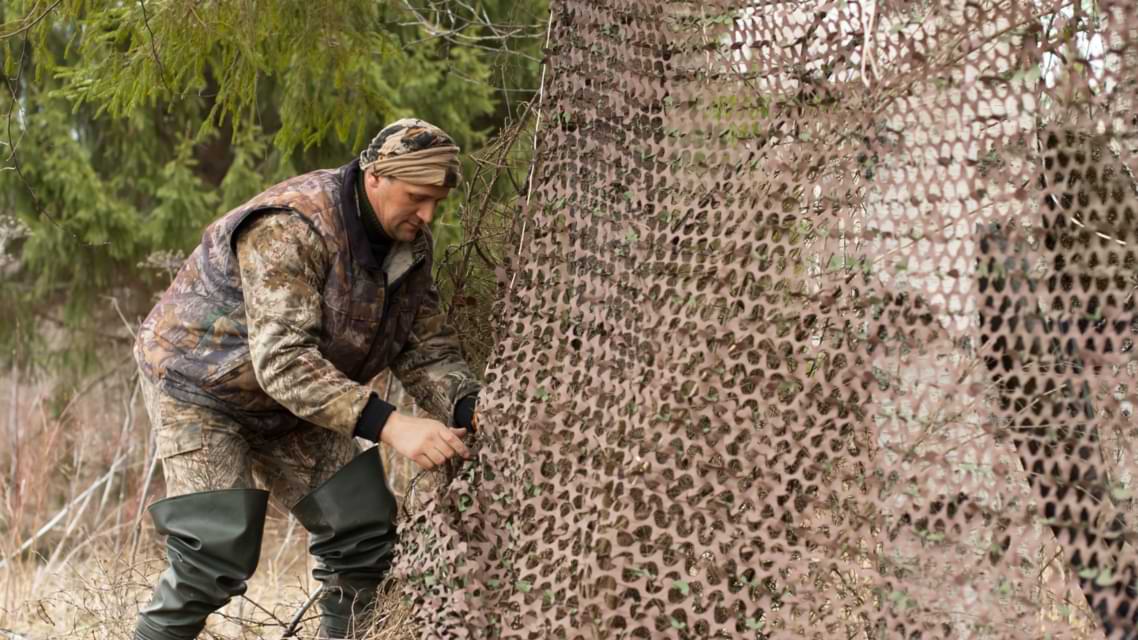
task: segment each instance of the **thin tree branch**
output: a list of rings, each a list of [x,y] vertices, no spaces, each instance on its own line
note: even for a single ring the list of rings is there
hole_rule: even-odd
[[[240,595],[243,600],[253,605],[254,607],[270,617],[277,625],[283,628],[286,627],[286,623],[270,611],[245,594]]]
[[[56,9],[62,2],[62,0],[57,0],[53,4],[37,17],[28,22],[26,17],[24,20],[27,24],[9,33],[4,34],[0,34],[0,40],[5,39],[26,33],[44,19],[48,15]]]
[[[35,542],[54,529],[67,515],[72,509],[81,504],[85,506],[90,495],[104,483],[110,480],[117,471],[119,465],[122,461],[121,456],[113,462],[110,469],[81,493],[73,499],[58,512],[31,537],[18,547],[16,551],[0,561],[0,569],[6,568],[9,562],[33,546]]]
[[[526,182],[525,206],[517,252],[519,258],[524,254],[525,246],[525,236],[528,218],[531,214],[530,206],[536,169],[538,164],[538,140],[541,129],[542,107],[544,100],[544,93],[548,64],[543,61],[539,86],[534,131],[533,153]],[[547,24],[546,40],[543,49],[547,50],[551,39],[553,22],[553,10],[550,14]],[[516,283],[517,271],[515,271],[508,286],[508,294],[511,294]]]
[[[146,502],[149,493],[149,489],[159,461],[156,451],[156,445],[150,447],[139,503],[138,509],[131,530],[131,541],[130,566],[134,565],[138,547],[140,541],[141,521],[146,509]],[[148,441],[154,443],[154,426],[151,425],[151,435]]]
[[[22,170],[16,151],[19,141],[13,142],[11,129],[13,112],[19,104],[20,98],[18,89],[23,73],[24,63],[29,47],[28,33],[25,28],[20,60],[17,67],[17,73],[14,79],[5,77],[12,104],[7,115],[7,132],[9,152],[8,160],[12,163],[10,169],[14,171],[29,194],[33,208],[37,214],[46,217],[54,226],[80,244],[88,246],[97,246],[110,245],[109,241],[98,243],[86,242],[62,225],[41,203],[38,196]],[[37,21],[45,16],[61,2],[59,0],[41,16]],[[20,135],[21,141],[27,129],[26,125]]]
[[[155,36],[150,24],[145,2],[144,0],[138,0],[142,11],[143,21],[150,38],[151,51],[158,68],[161,81],[168,94],[172,97],[174,93],[167,81],[166,72],[158,53]]]
[[[323,585],[311,594],[307,600],[298,610],[286,628],[280,640],[295,637],[300,624],[303,619],[305,613],[309,610],[323,590]]]

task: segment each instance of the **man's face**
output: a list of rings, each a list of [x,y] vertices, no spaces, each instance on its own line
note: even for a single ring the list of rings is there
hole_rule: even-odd
[[[398,179],[377,176],[368,173],[365,179],[365,189],[370,202],[384,231],[396,241],[405,242],[413,240],[423,228],[429,225],[435,214],[438,203],[449,195],[451,189],[447,187],[412,184]]]

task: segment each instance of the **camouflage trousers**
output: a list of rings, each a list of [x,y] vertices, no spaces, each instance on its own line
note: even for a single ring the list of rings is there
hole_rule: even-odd
[[[266,490],[288,510],[355,457],[361,450],[353,438],[314,425],[304,424],[296,429],[272,438],[254,437],[231,418],[219,412],[180,401],[163,392],[142,375],[142,390],[147,411],[155,434],[157,454],[162,463],[168,497],[207,491],[238,488]]]

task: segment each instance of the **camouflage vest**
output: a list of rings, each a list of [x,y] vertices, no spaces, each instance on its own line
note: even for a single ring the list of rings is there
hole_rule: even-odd
[[[396,243],[382,266],[377,263],[369,247],[358,213],[355,191],[359,170],[358,161],[336,170],[321,170],[296,177],[274,186],[212,223],[204,232],[202,240],[144,322],[134,349],[141,372],[168,394],[187,402],[221,410],[249,427],[273,430],[292,428],[298,420],[263,391],[257,381],[250,356],[243,294],[233,242],[236,230],[254,214],[272,209],[283,209],[299,215],[320,235],[332,260],[323,289],[322,325],[318,348],[325,358],[352,380],[364,383],[386,368],[407,342],[418,306],[431,286],[431,238],[425,231],[410,243]]]

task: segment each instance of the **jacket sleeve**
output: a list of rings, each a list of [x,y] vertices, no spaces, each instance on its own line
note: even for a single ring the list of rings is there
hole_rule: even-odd
[[[246,312],[250,353],[258,383],[265,392],[289,411],[301,419],[345,435],[351,435],[371,393],[370,389],[350,379],[323,357],[318,348],[322,322],[322,292],[330,258],[322,238],[300,217],[282,210],[260,215],[239,228],[235,242]]]
[[[460,342],[456,333],[446,322],[446,315],[442,310],[436,285],[432,282],[416,314],[411,335],[400,354],[391,365],[391,369],[422,408],[445,423],[453,426],[456,406],[460,400],[478,392],[481,387],[462,355]]]

